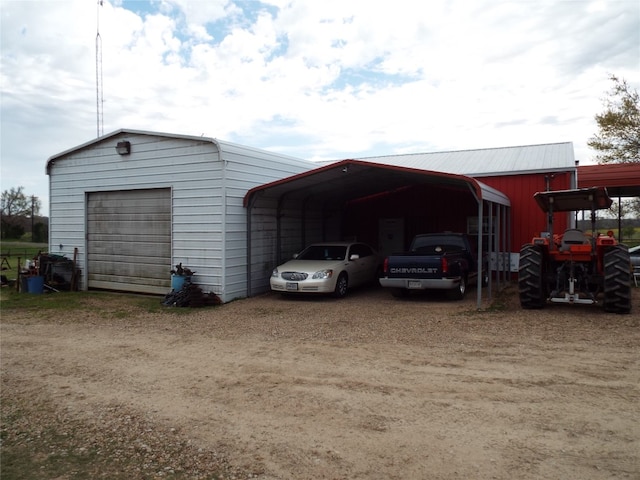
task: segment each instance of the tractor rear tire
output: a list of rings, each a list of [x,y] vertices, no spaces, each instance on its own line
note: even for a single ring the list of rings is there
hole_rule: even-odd
[[[630,313],[631,307],[631,280],[630,259],[627,247],[622,245],[617,245],[605,252],[603,260],[604,268],[604,296],[603,307],[606,312],[622,314],[626,314]]]
[[[539,309],[544,308],[546,301],[546,291],[543,280],[544,276],[544,258],[542,250],[538,246],[531,244],[525,244],[520,251],[519,264],[519,273],[518,282],[520,303],[523,308],[528,309]]]

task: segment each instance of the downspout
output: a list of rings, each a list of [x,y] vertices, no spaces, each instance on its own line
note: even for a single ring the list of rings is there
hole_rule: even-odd
[[[220,295],[224,302],[226,299],[226,259],[227,255],[226,234],[227,195],[226,197],[227,189],[227,175],[226,168],[228,162],[223,159],[221,144],[215,140],[212,141],[218,146],[218,156],[222,171],[221,180],[221,202],[222,206],[221,217],[221,241],[222,245],[221,252],[222,250],[221,267],[221,290]]]

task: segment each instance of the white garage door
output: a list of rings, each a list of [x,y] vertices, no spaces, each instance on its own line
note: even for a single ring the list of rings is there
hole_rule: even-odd
[[[87,271],[89,288],[97,288],[132,292],[165,294],[170,290],[171,250],[171,189],[149,189],[90,193],[88,197],[87,229],[88,237],[87,243],[88,257]]]

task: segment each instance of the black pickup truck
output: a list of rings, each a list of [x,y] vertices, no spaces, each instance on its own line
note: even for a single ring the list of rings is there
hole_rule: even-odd
[[[381,287],[389,288],[394,296],[405,296],[412,290],[420,290],[437,289],[446,290],[449,297],[453,299],[462,299],[469,284],[477,284],[478,276],[477,267],[478,263],[476,251],[473,244],[465,234],[457,233],[418,234],[413,240],[408,252],[391,255],[384,260],[382,276],[379,280]],[[484,286],[488,282],[487,269],[483,267],[482,280]]]

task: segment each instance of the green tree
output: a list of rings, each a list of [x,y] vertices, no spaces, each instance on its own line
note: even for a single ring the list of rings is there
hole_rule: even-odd
[[[640,96],[637,90],[632,89],[624,79],[620,79],[614,75],[610,75],[610,79],[614,84],[608,96],[604,101],[605,111],[594,116],[599,128],[599,132],[592,136],[588,143],[589,147],[597,151],[596,159],[600,164],[613,163],[635,163],[640,162]]]
[[[24,227],[26,223],[26,219],[32,219],[40,213],[41,203],[35,196],[27,196],[24,192],[24,187],[19,187],[10,189],[2,192],[0,203],[2,238],[16,238],[15,235],[20,231],[24,232]]]

